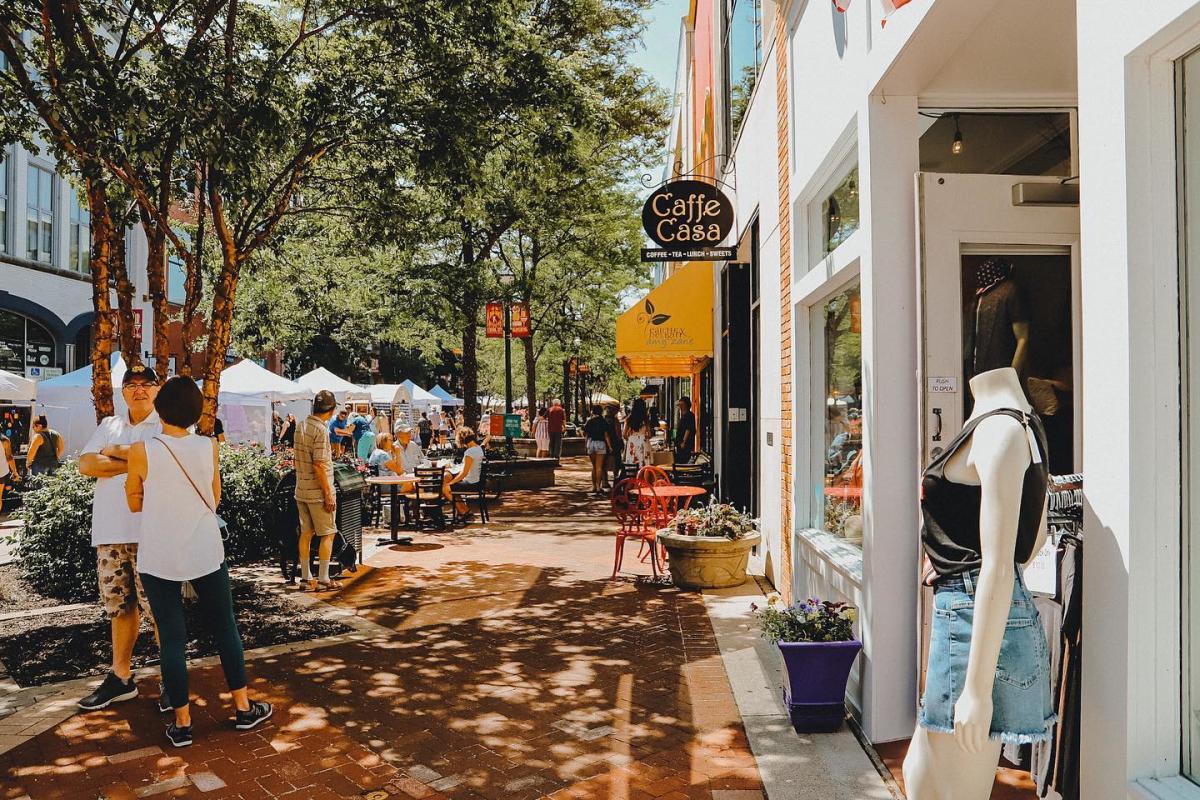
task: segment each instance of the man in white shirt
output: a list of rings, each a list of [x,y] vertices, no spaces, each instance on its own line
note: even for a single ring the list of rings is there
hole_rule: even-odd
[[[138,363],[127,370],[122,380],[121,395],[129,409],[126,415],[106,416],[81,452],[78,469],[81,473],[98,479],[94,491],[91,541],[96,550],[100,599],[111,622],[112,652],[112,671],[94,692],[78,702],[84,710],[93,710],[136,697],[139,691],[131,676],[131,659],[139,628],[139,607],[149,618],[151,614],[136,568],[140,531],[137,519],[129,509],[125,495],[128,450],[131,443],[148,440],[162,432],[162,426],[153,404],[159,388],[159,379],[153,369]],[[160,696],[160,709],[167,700]]]
[[[424,453],[420,446],[413,438],[411,426],[403,424],[396,428],[396,449],[405,474],[411,474],[424,461]]]

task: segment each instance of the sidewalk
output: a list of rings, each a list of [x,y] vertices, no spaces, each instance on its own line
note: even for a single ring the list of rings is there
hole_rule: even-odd
[[[0,756],[0,800],[151,797],[415,800],[563,798],[698,800],[753,800],[801,798],[889,798],[877,776],[870,787],[870,763],[850,734],[804,741],[791,732],[764,687],[765,663],[745,614],[750,597],[701,596],[632,576],[610,582],[613,537],[606,503],[585,497],[582,465],[568,464],[555,490],[510,493],[489,525],[417,536],[412,546],[379,548],[359,577],[328,601],[355,622],[355,634],[248,654],[252,694],[276,703],[276,717],[265,727],[245,734],[232,731],[219,666],[207,665],[191,670],[197,743],[186,750],[171,750],[161,732],[166,721],[146,698],[61,720],[51,701],[3,720],[0,751],[18,728],[37,734]],[[139,681],[144,694],[152,698],[158,682],[150,675]]]

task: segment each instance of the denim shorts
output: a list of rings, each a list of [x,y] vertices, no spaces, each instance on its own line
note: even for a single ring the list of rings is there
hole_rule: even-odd
[[[602,455],[607,453],[607,443],[604,441],[588,439],[586,446],[586,452],[590,455]]]
[[[1017,566],[1012,601],[998,659],[993,690],[993,714],[989,738],[1009,743],[1030,743],[1048,739],[1056,719],[1050,681],[1049,651],[1038,613]],[[964,688],[971,641],[976,586],[980,572],[973,571],[940,579],[936,586],[927,675],[919,722],[922,727],[936,732],[954,733],[954,706]]]

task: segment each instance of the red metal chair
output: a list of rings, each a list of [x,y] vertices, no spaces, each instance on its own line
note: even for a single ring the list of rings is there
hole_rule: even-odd
[[[652,486],[661,483],[668,485],[672,483],[670,476],[663,468],[652,465],[648,465],[641,468],[637,474],[637,479],[646,484]]]
[[[624,544],[627,539],[637,539],[641,547],[649,546],[653,575],[657,578],[660,572],[658,557],[657,531],[667,523],[661,502],[653,492],[653,487],[635,478],[620,480],[614,487],[611,495],[613,511],[620,525],[615,533],[616,539],[614,569],[611,578],[616,579],[623,559]],[[650,490],[634,493],[634,489]]]

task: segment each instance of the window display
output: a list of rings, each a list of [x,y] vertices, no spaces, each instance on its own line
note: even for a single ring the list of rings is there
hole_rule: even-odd
[[[814,525],[861,546],[863,532],[862,506],[864,451],[860,289],[856,280],[852,285],[823,303],[823,338],[825,425],[822,452],[824,471],[821,493],[821,518]]]

